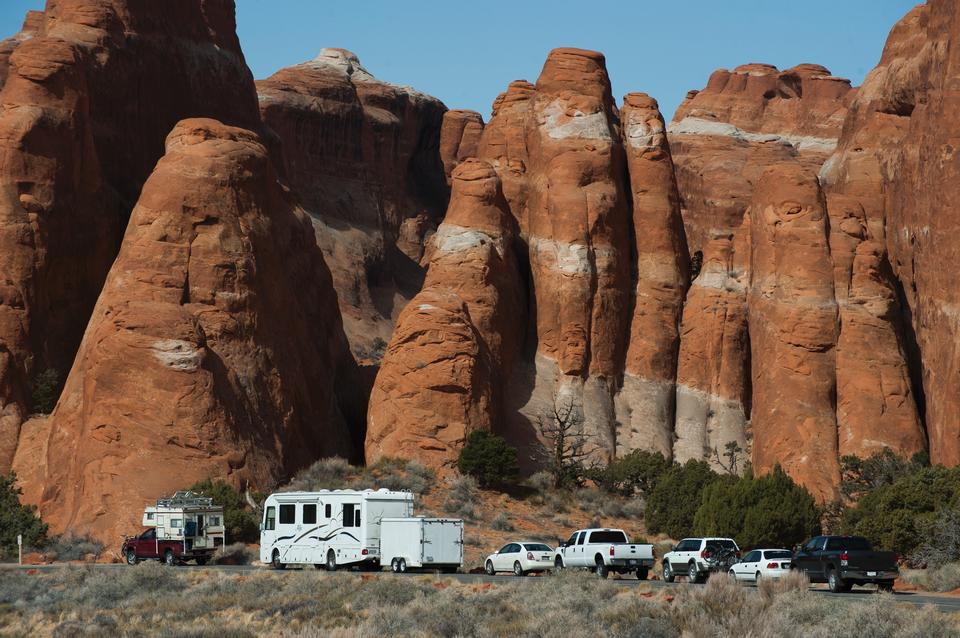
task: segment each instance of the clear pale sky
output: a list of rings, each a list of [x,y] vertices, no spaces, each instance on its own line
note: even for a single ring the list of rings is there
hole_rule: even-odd
[[[258,79],[279,69],[314,57],[322,47],[340,47],[354,51],[368,70],[381,79],[412,86],[442,99],[448,107],[477,109],[487,120],[493,99],[514,79],[535,80],[551,47],[573,46],[604,51],[617,99],[629,91],[645,91],[657,98],[668,120],[688,90],[703,87],[713,69],[763,61],[784,68],[805,62],[819,63],[858,84],[878,60],[890,27],[917,2],[908,0],[639,0],[616,2],[601,0],[487,0],[479,2],[368,0],[337,2],[326,0],[237,0],[239,37],[249,65]],[[43,0],[0,0],[0,32],[4,37],[18,31],[26,9],[43,7]]]

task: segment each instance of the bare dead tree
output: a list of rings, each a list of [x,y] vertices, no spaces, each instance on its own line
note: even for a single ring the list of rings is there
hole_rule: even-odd
[[[555,488],[564,487],[579,475],[583,460],[590,454],[587,448],[588,438],[584,431],[582,415],[577,412],[572,402],[565,406],[554,405],[550,411],[537,417],[539,433],[546,443],[541,453],[541,458],[546,470],[553,478]]]
[[[736,476],[739,474],[740,456],[744,451],[736,441],[729,441],[725,446],[725,451],[722,457],[716,447],[713,448],[713,454],[715,462],[726,472],[731,475]]]

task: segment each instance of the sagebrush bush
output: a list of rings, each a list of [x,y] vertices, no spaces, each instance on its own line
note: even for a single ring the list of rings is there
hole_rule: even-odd
[[[234,543],[218,548],[213,557],[213,564],[240,565],[249,565],[257,558],[257,554],[243,543]]]
[[[476,479],[470,476],[462,476],[454,479],[450,484],[443,507],[448,514],[461,517],[472,521],[476,516],[476,510],[475,506],[478,496],[477,492],[478,486]]]
[[[960,562],[951,562],[939,566],[918,570],[909,570],[904,572],[904,578],[919,589],[926,591],[941,592],[953,591],[960,588]]]
[[[47,542],[43,550],[48,559],[59,561],[79,561],[91,556],[95,559],[101,555],[105,546],[100,542],[87,535],[76,536],[68,533],[54,537]]]
[[[435,473],[417,460],[408,461],[403,459],[384,457],[369,466],[356,467],[339,457],[322,458],[298,473],[288,485],[283,487],[280,491],[318,491],[324,489],[375,489],[406,490],[419,495],[425,494],[432,488],[436,481]]]
[[[491,522],[492,529],[499,531],[514,531],[515,528],[506,512],[500,512]]]

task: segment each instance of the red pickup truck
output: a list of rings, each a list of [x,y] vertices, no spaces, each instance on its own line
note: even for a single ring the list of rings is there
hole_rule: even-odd
[[[145,560],[161,560],[171,566],[180,563],[193,560],[199,565],[205,565],[213,555],[215,549],[197,549],[190,546],[190,541],[178,540],[158,540],[156,528],[149,528],[137,536],[126,538],[120,551],[128,564],[132,565]]]

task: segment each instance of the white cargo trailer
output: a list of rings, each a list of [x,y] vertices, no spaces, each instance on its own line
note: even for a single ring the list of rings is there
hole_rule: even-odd
[[[447,573],[454,573],[463,562],[463,521],[443,518],[409,517],[405,518],[384,518],[381,522],[381,541],[380,552],[382,562],[389,563],[393,572],[402,573],[412,569],[438,569]]]

